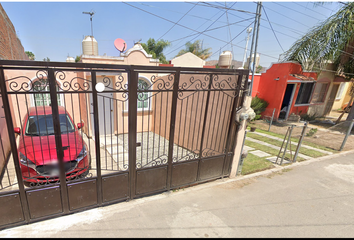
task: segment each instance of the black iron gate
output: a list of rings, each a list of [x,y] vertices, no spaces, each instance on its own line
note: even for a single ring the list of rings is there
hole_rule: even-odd
[[[214,69],[113,65],[75,63],[52,63],[13,61],[0,61],[0,82],[1,98],[6,121],[7,129],[12,155],[9,159],[5,159],[1,167],[0,211],[4,217],[0,221],[0,228],[36,221],[107,204],[113,203],[228,176],[236,138],[237,126],[234,121],[235,113],[241,108],[247,87],[248,70]],[[14,181],[9,181],[5,184],[4,179],[10,179],[15,176]],[[1,143],[8,139],[0,139]]]

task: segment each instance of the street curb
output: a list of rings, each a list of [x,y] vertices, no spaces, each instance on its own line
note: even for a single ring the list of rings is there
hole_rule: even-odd
[[[233,178],[226,178],[218,179],[214,181],[203,183],[197,185],[175,190],[166,191],[159,194],[133,199],[127,202],[123,203],[117,203],[117,205],[122,204],[131,205],[129,204],[136,205],[140,205],[140,204],[156,200],[163,199],[167,197],[171,197],[173,195],[177,195],[187,193],[192,191],[196,191],[224,184],[241,181],[247,179],[251,179],[264,176],[282,171],[284,169],[292,168],[298,166],[306,165],[310,164],[314,162],[322,161],[353,153],[354,153],[354,149],[349,151],[345,151],[335,154],[325,156],[317,158],[313,158],[300,162],[296,162],[286,166],[277,166],[274,168],[242,176],[237,176]]]
[[[350,151],[345,151],[338,153],[324,156],[316,158],[312,158],[301,162],[296,162],[286,166],[277,166],[274,168],[242,176],[237,176],[233,178],[225,178],[216,180],[212,182],[205,183],[183,189],[183,191],[179,190],[179,191],[174,193],[180,193],[198,190],[223,184],[234,182],[242,181],[242,180],[255,178],[268,175],[274,173],[280,172],[284,169],[292,168],[298,166],[306,165],[310,164],[314,162],[322,161],[342,156],[346,156],[348,154],[354,153],[354,150],[348,150]]]

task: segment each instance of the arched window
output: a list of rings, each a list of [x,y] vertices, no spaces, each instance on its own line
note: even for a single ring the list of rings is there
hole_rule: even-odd
[[[137,109],[140,110],[150,110],[151,108],[151,92],[138,92]],[[140,77],[138,80],[138,90],[147,90],[150,88],[151,84],[148,79],[144,77]]]
[[[47,79],[37,79],[33,81],[32,82],[33,86],[32,87],[32,91],[37,93],[31,94],[31,105],[34,106],[50,106],[51,102],[50,93],[42,93],[45,92],[49,92],[50,90],[49,85],[47,81]],[[59,106],[63,106],[62,94],[57,94],[58,104]],[[58,81],[57,83],[56,89],[58,93],[60,90]]]

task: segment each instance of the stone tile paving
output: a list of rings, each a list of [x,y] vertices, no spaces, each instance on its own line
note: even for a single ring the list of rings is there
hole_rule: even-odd
[[[271,156],[271,155],[267,153],[260,150],[255,150],[250,152],[248,152],[259,157],[266,157]]]
[[[245,145],[244,149],[249,151],[249,153],[253,154],[260,157],[264,157],[271,156],[270,154],[264,152]],[[255,139],[254,139],[248,135],[246,139],[253,142],[275,149],[279,151],[280,147]],[[279,141],[283,141],[283,139],[278,137],[272,136],[264,133],[254,132],[250,132],[250,135],[255,134]],[[301,147],[302,147],[316,151],[329,155],[334,153],[327,151],[302,144],[301,143]],[[272,156],[265,159],[275,164],[276,162],[277,156]],[[298,156],[303,158],[306,159],[311,159],[312,157],[299,153],[298,152]],[[291,163],[291,161],[284,159],[283,160],[283,164]],[[279,163],[280,165],[281,157],[279,157],[277,163],[278,165]],[[297,146],[298,143],[291,142],[291,144]],[[290,153],[289,147],[288,145],[287,153]],[[296,148],[292,151],[294,155],[295,153]],[[283,150],[285,146],[286,145],[284,145]]]
[[[279,151],[280,149],[280,147],[272,145],[273,144],[266,143],[262,141],[255,139],[253,139],[249,137],[247,137],[247,140],[260,144],[261,144],[268,147],[275,149]],[[303,158],[306,159],[311,159],[312,157],[299,153],[298,152],[298,156]],[[286,152],[289,153],[290,153],[289,147]],[[291,152],[294,154],[296,149],[295,149]],[[286,145],[284,145],[283,150],[285,146]]]
[[[329,154],[333,154],[333,153],[328,151],[316,148],[309,146],[306,145],[302,143],[301,146],[302,147],[313,150],[326,154],[331,155]],[[272,139],[277,140],[282,142],[284,139],[277,137],[269,135],[264,133],[257,132],[253,132],[250,134],[255,134],[266,137]],[[298,143],[291,142],[291,144],[297,146]]]
[[[137,166],[147,167],[155,165],[167,164],[168,154],[169,150],[169,141],[165,138],[159,135],[152,132],[145,132],[141,133],[137,133],[137,142],[141,144],[141,146],[137,146],[136,151]],[[118,164],[118,168],[123,168],[124,164],[128,164],[128,134],[120,134],[118,135],[108,135],[100,137],[100,142],[101,148],[105,149],[106,151],[105,155],[111,160]],[[196,158],[198,157],[198,151],[192,151],[174,144],[173,147],[173,157],[174,161],[183,161]]]

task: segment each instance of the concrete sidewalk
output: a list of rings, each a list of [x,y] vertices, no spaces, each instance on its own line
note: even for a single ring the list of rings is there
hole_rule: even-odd
[[[232,237],[354,237],[354,151],[350,151],[295,163],[291,165],[231,179],[223,179],[173,192],[170,192],[94,209],[79,213],[0,231],[0,237],[34,237],[38,238],[61,237]]]

